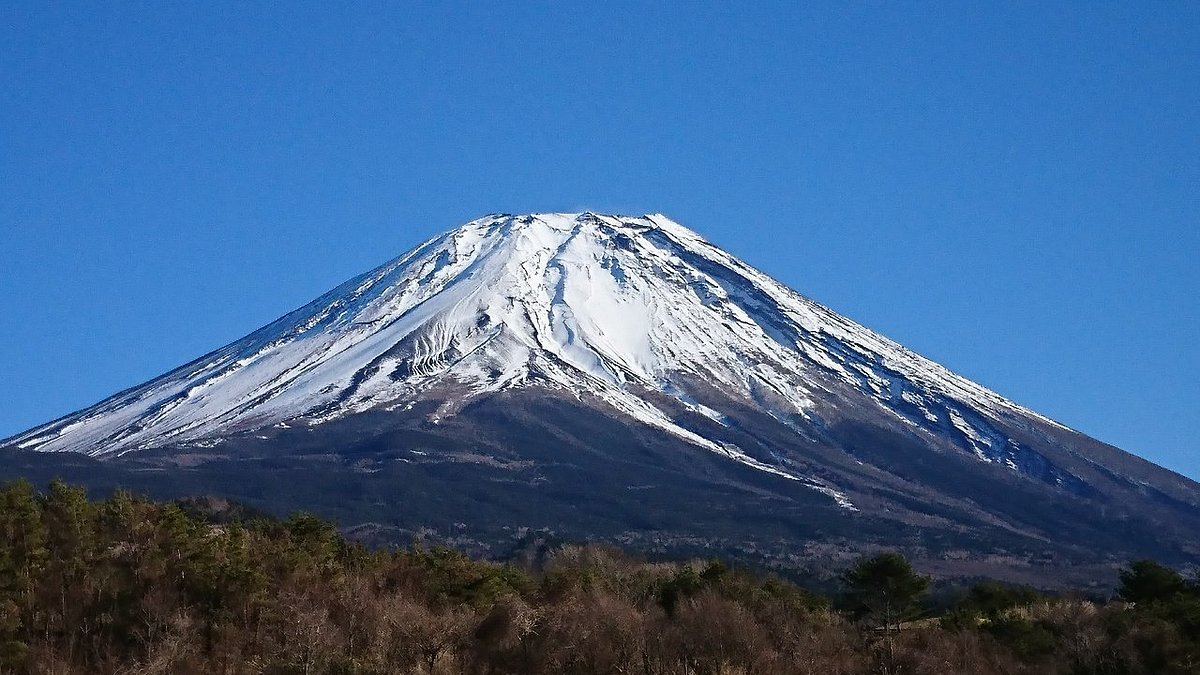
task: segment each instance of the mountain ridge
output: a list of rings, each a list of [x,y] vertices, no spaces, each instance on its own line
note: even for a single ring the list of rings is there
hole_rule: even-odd
[[[433,238],[371,272],[350,279],[311,303],[289,313],[243,339],[184,365],[181,370],[211,359],[233,346],[243,343],[257,335],[271,334],[272,328],[288,322],[289,318],[301,315],[311,308],[318,307],[327,313],[337,305],[337,301],[330,303],[328,299],[343,295],[348,288],[361,286],[363,281],[395,269],[436,243],[475,225],[486,222],[490,224],[514,221],[523,217],[501,214],[478,219],[459,229]],[[839,316],[821,305],[801,296],[796,296],[816,312],[823,313],[826,325],[820,328],[826,328],[831,324],[842,322],[850,326],[850,331],[876,339],[889,350],[923,361],[926,365],[933,366],[935,375],[948,376],[954,384],[965,384],[970,393],[981,393],[1002,405],[1017,407],[1021,413],[1036,415],[1045,421],[1061,425],[1016,404],[970,381],[953,374],[930,361],[911,352],[905,348]],[[592,220],[610,225],[625,226],[636,222],[635,229],[663,229],[692,244],[719,251],[696,234],[659,214],[653,214],[635,218],[626,216],[623,222],[620,217],[604,216],[590,212],[579,214],[532,214],[524,218],[540,219],[548,217],[561,221],[572,220],[577,222]],[[732,262],[751,274],[760,282],[765,280],[778,287],[772,290],[788,290],[759,272],[720,252],[726,258],[722,262]],[[312,327],[322,319],[324,315],[314,312],[300,328],[300,333]],[[13,437],[20,439],[19,443],[29,446],[30,442],[26,433]],[[628,361],[619,357],[615,360],[629,371]],[[426,282],[437,272],[434,268],[420,282]],[[133,387],[111,398],[116,398],[139,388]],[[357,296],[365,289],[358,287],[351,294]],[[438,260],[443,260],[444,250],[439,252]],[[618,267],[613,274],[623,274]],[[618,377],[622,373],[613,373],[610,367],[609,372]],[[575,362],[576,367],[588,365]],[[562,265],[555,260],[550,265]],[[836,317],[835,321],[829,321],[829,317]],[[179,369],[166,375],[178,373]],[[564,324],[569,331],[570,324]],[[71,418],[73,414],[60,419]],[[609,217],[613,221],[603,221]],[[414,366],[419,369],[421,364]],[[374,279],[368,285],[378,280]]]
[[[1046,541],[1063,525],[1054,514],[1026,513],[1027,505],[989,500],[965,490],[1014,489],[1036,504],[1089,505],[1158,527],[1184,551],[1200,551],[1184,525],[1200,521],[1200,486],[1186,478],[1085,436],[976,384],[778,283],[661,214],[618,216],[589,213],[490,215],[443,233],[225,347],[93,406],[0,442],[25,450],[82,452],[107,459],[155,451],[179,454],[252,452],[365,447],[386,454],[395,450],[375,437],[407,443],[439,434],[464,446],[484,438],[482,456],[529,481],[554,462],[583,462],[601,473],[641,453],[690,480],[688,461],[737,485],[809,504],[787,482],[823,498],[836,511],[960,531],[978,522]],[[632,427],[613,448],[599,448],[574,433],[570,410]],[[526,437],[511,437],[490,400],[545,413],[554,423],[525,419]],[[572,439],[530,461],[533,434]],[[410,455],[394,461],[456,456],[444,447],[445,455]]]

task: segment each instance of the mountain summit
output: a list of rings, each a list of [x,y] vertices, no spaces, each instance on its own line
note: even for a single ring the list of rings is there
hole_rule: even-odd
[[[613,481],[626,496],[657,489],[661,480],[713,483],[784,506],[765,517],[777,524],[826,503],[821,521],[879,519],[972,537],[982,527],[1028,541],[1056,542],[1078,544],[1078,532],[1139,530],[1139,540],[1188,557],[1198,551],[1185,523],[1200,524],[1200,486],[1027,410],[794,292],[661,214],[636,217],[584,214],[489,215],[441,235],[226,347],[81,411],[3,442],[25,450],[72,451],[105,457],[221,450],[237,455],[287,447],[334,452],[407,452],[403,462],[460,461],[465,450],[508,480],[571,497],[571,481],[549,476],[551,466],[587,467],[591,489]],[[631,467],[645,466],[650,482],[612,478],[615,466],[623,477]]]

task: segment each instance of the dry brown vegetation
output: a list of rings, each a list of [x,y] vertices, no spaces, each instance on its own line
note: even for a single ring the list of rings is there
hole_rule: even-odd
[[[330,524],[310,516],[217,523],[172,504],[157,504],[118,494],[101,503],[87,501],[83,491],[57,482],[40,495],[24,482],[0,490],[0,668],[5,672],[59,674],[92,673],[455,674],[617,673],[717,675],[784,674],[1199,673],[1200,595],[1193,584],[1149,562],[1127,573],[1124,594],[1137,605],[1043,598],[1027,590],[982,584],[936,620],[914,621],[925,584],[898,556],[866,559],[847,574],[848,592],[837,599],[822,598],[779,579],[730,570],[718,562],[646,563],[609,548],[562,546],[535,570],[474,560],[447,548],[373,551],[345,540]]]

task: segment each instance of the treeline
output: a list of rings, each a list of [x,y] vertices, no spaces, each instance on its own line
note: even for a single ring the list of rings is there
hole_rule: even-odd
[[[921,607],[929,584],[897,553],[860,559],[842,576],[844,591],[835,597],[820,597],[778,578],[748,574],[716,562],[646,563],[602,547],[561,546],[536,570],[473,560],[446,548],[374,551],[344,539],[330,523],[305,514],[278,521],[241,512],[214,519],[210,510],[145,501],[121,492],[102,502],[90,502],[82,489],[54,481],[43,494],[21,481],[0,489],[0,671],[16,673],[339,673],[480,673],[794,674],[1200,673],[1200,587],[1153,561],[1134,562],[1123,574],[1118,599],[1105,603],[1042,596],[1032,590],[980,583],[937,614]]]

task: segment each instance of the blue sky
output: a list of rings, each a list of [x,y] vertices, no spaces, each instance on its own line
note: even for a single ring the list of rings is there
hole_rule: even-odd
[[[226,343],[433,234],[485,213],[568,210],[666,213],[796,289],[977,381],[1064,423],[1193,477],[1200,477],[1200,444],[1194,432],[1200,395],[1200,3],[811,3],[474,3],[147,3],[63,4],[17,1],[0,7],[0,437],[72,411]]]

